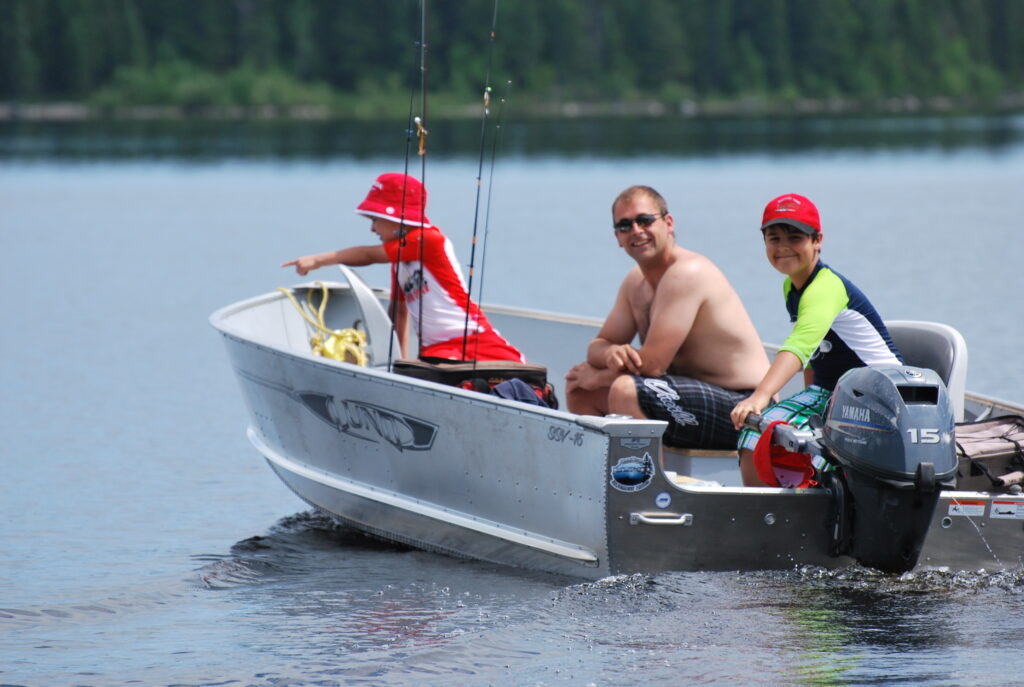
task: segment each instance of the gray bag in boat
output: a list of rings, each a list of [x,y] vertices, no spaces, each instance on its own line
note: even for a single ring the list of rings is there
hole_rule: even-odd
[[[1013,415],[989,419],[983,421],[958,424],[955,428],[955,437],[958,460],[957,489],[993,492],[1006,492],[1014,486],[1024,483],[1024,416]]]

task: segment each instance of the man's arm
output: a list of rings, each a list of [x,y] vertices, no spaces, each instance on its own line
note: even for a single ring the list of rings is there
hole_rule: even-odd
[[[302,257],[281,264],[282,267],[294,266],[299,276],[305,276],[309,272],[318,268],[331,265],[342,264],[349,266],[362,266],[390,262],[383,245],[356,246]]]
[[[704,299],[704,287],[701,283],[701,271],[692,263],[683,269],[668,271],[659,282],[650,313],[650,326],[639,353],[642,363],[638,373],[650,377],[659,377],[667,373],[672,362],[688,336]]]
[[[614,304],[601,329],[589,345],[587,352],[587,361],[591,366],[600,370],[609,369],[616,372],[625,369],[632,373],[636,373],[641,368],[642,360],[637,350],[632,347],[631,343],[637,332],[637,326],[629,304],[630,279],[634,276],[630,275],[621,285]]]

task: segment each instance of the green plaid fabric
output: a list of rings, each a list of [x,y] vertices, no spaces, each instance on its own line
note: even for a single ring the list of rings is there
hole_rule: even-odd
[[[831,391],[819,386],[811,385],[803,390],[765,409],[762,413],[762,417],[771,420],[782,420],[801,429],[805,428],[809,425],[810,417],[816,414],[824,417],[826,405],[831,395]],[[739,433],[738,444],[738,450],[747,449],[753,451],[761,435],[759,431],[745,428]],[[815,467],[821,469],[819,462],[823,463],[822,459],[816,456],[814,461]]]

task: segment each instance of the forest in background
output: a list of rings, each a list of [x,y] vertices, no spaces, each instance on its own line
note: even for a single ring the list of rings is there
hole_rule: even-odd
[[[510,96],[522,111],[544,113],[597,112],[601,107],[654,114],[754,111],[795,111],[813,107],[856,111],[1020,107],[1024,93],[1024,0],[505,0],[431,0],[428,5],[427,84],[433,115],[451,115],[477,109],[489,67],[496,97]],[[118,114],[149,107],[191,115],[264,112],[296,116],[403,116],[420,85],[420,1],[405,0],[0,0],[0,101],[9,107],[72,102],[98,113]],[[489,39],[497,6],[497,33]]]

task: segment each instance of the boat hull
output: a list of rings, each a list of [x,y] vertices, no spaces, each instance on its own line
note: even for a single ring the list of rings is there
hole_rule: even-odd
[[[608,435],[577,425],[568,414],[538,409],[445,386],[345,364],[307,359],[228,337],[228,348],[250,410],[249,438],[284,482],[306,501],[371,534],[425,548],[497,562],[579,575],[598,577],[609,574],[604,519],[604,486],[601,471],[593,469],[594,458],[607,454]],[[641,429],[654,436],[662,431],[661,423],[649,423]]]

